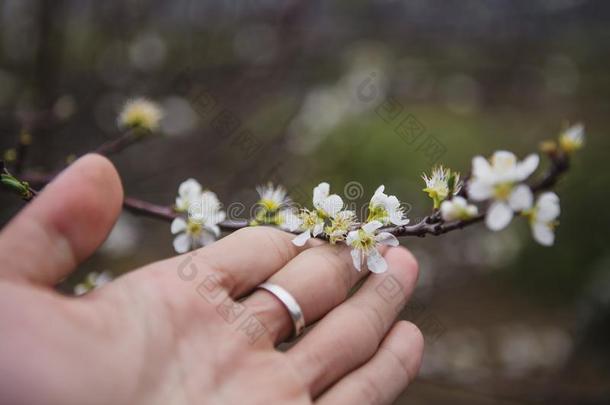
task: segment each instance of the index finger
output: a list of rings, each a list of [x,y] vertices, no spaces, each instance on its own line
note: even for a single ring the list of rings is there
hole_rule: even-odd
[[[325,243],[320,240],[311,240],[303,247],[297,247],[291,242],[295,235],[274,228],[261,226],[254,226],[241,229],[210,245],[190,253],[192,260],[197,267],[202,267],[216,276],[218,285],[226,290],[231,297],[238,298],[247,293],[266,280],[283,267],[306,248]],[[184,256],[179,256],[168,261],[175,266],[184,261]]]

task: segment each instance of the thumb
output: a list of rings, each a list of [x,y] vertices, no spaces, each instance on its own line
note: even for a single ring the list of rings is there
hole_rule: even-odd
[[[79,159],[56,178],[11,221],[0,234],[0,258],[3,264],[0,268],[0,278],[24,280],[40,284],[53,285],[67,275],[82,261],[94,252],[105,239],[119,215],[123,199],[123,193],[120,179],[114,167],[110,161],[99,155],[90,154]]]

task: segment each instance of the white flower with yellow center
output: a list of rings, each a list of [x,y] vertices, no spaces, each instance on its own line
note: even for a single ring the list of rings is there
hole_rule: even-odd
[[[187,212],[192,204],[198,202],[201,197],[202,193],[202,188],[201,184],[194,179],[190,178],[180,184],[177,196],[175,202],[175,210],[179,212]]]
[[[321,217],[333,217],[344,208],[343,201],[339,195],[335,194],[330,195],[330,184],[323,182],[313,189],[313,205]]]
[[[515,211],[522,211],[531,208],[533,201],[533,196],[529,187],[521,183],[535,171],[539,163],[539,157],[535,154],[530,155],[523,162],[518,162],[516,157],[513,153],[505,151],[496,151],[490,161],[480,156],[473,158],[472,177],[468,186],[468,196],[475,201],[484,201],[489,199],[493,200],[486,214],[486,223],[488,228],[495,231],[505,228],[513,218]]]
[[[137,98],[126,102],[121,111],[118,117],[118,123],[119,127],[124,128],[143,129],[152,132],[158,129],[161,118],[162,120],[163,114],[162,110],[156,103],[144,98]]]
[[[275,187],[271,182],[266,185],[257,187],[257,191],[260,197],[260,198],[257,204],[267,212],[274,212],[285,206],[289,205],[291,203],[291,199],[287,196],[287,192],[284,187],[280,186]]]
[[[570,127],[561,134],[559,138],[559,144],[562,150],[567,153],[571,153],[578,150],[582,148],[584,141],[584,125],[579,123]]]
[[[557,225],[557,219],[560,214],[560,201],[558,196],[552,192],[547,192],[540,195],[533,209],[528,212],[524,213],[529,219],[534,239],[539,243],[545,246],[553,246],[555,238],[554,230]]]
[[[379,221],[372,221],[362,226],[360,229],[349,232],[347,236],[346,243],[352,248],[351,253],[354,266],[360,272],[364,261],[368,269],[374,273],[384,273],[387,269],[387,264],[385,260],[378,250],[379,245],[398,246],[399,242],[395,236],[387,232],[376,232],[384,225]]]
[[[218,224],[224,220],[226,216],[225,212],[219,209],[221,205],[215,193],[208,191],[204,191],[201,195],[198,201],[189,206],[187,219],[180,217],[175,218],[171,224],[171,230],[172,234],[177,235],[173,242],[174,249],[178,253],[184,253],[190,250],[208,245],[214,242],[220,235],[220,229]]]
[[[291,241],[297,246],[304,246],[310,238],[319,236],[324,231],[324,218],[319,215],[317,210],[311,211],[303,208],[299,216],[299,222],[296,229],[300,229],[303,231]]]
[[[443,201],[447,199],[450,195],[458,192],[461,186],[460,181],[460,174],[444,168],[440,166],[434,168],[430,177],[424,173],[422,177],[426,184],[426,188],[422,190],[425,191],[433,201],[434,205],[434,209],[438,209]]]
[[[472,218],[478,215],[478,210],[477,206],[468,203],[466,199],[460,196],[456,196],[449,200],[443,201],[440,207],[441,216],[443,220],[448,221],[463,220],[467,220]]]
[[[88,274],[83,282],[78,284],[74,288],[74,295],[82,295],[100,287],[112,281],[113,277],[111,273],[107,271],[103,271],[102,273],[92,272]]]
[[[314,188],[313,193],[313,204],[315,209],[311,211],[304,208],[299,215],[300,223],[297,229],[303,230],[298,236],[294,238],[292,242],[297,246],[303,246],[312,237],[316,237],[323,233],[326,219],[332,220],[338,214],[342,211],[344,203],[341,197],[335,194],[330,195],[330,185],[324,181]]]
[[[384,185],[380,185],[370,200],[367,222],[378,221],[384,225],[393,224],[399,226],[405,225],[409,223],[409,219],[403,217],[405,215],[399,201],[396,196],[389,196],[384,193]]]
[[[356,216],[354,212],[349,210],[344,210],[336,214],[332,219],[330,225],[326,226],[326,227],[324,232],[329,236],[329,240],[332,245],[340,241],[344,241],[347,234],[356,223]]]

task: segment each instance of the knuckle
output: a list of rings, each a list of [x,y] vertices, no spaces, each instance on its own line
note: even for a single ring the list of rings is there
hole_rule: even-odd
[[[367,341],[374,341],[378,343],[383,339],[386,329],[387,331],[386,325],[390,321],[385,319],[382,313],[373,305],[366,305],[360,306],[349,300],[344,305],[350,306],[352,312],[355,316],[355,319],[360,319],[360,332]],[[370,337],[366,335],[370,333]]]
[[[407,321],[399,321],[393,328],[390,335],[385,339],[380,348],[395,360],[399,369],[403,371],[407,382],[409,382],[415,375],[419,367],[414,368],[413,363],[414,356],[418,356],[423,353],[424,345],[424,336],[418,327],[412,323]]]
[[[344,292],[346,297],[352,285],[352,274],[351,261],[348,261],[342,251],[338,251],[335,247],[331,246],[321,248],[321,257],[326,260],[326,262],[331,271],[333,278],[334,287],[339,288]]]
[[[240,229],[236,232],[236,236],[240,236],[246,239],[257,240],[262,240],[264,244],[264,251],[269,252],[273,252],[282,262],[287,263],[290,259],[296,255],[297,247],[291,242],[290,235],[280,230],[268,227],[257,226],[259,227],[248,227]]]

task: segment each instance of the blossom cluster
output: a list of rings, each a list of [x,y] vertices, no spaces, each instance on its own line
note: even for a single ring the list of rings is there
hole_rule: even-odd
[[[342,198],[336,194],[330,194],[330,184],[323,182],[313,189],[313,209],[302,209],[295,224],[300,234],[292,240],[296,246],[303,246],[312,237],[323,235],[327,236],[332,245],[342,241],[352,248],[352,256],[354,267],[360,271],[364,261],[371,272],[380,273],[387,270],[387,264],[377,249],[381,245],[397,246],[398,242],[395,236],[388,232],[378,231],[384,226],[392,224],[398,226],[408,225],[409,221],[405,216],[400,202],[396,196],[384,194],[384,185],[379,187],[373,195],[368,206],[368,216],[366,221],[363,225],[358,224],[355,212],[345,208]]]
[[[432,199],[433,213],[426,218],[437,225],[464,224],[482,219],[491,231],[499,231],[507,227],[515,216],[522,216],[528,219],[535,240],[545,246],[553,245],[555,238],[554,232],[560,212],[560,198],[553,192],[536,193],[527,182],[539,166],[539,156],[533,153],[521,161],[510,151],[497,151],[488,159],[480,155],[473,158],[470,177],[462,181],[459,172],[440,166],[422,176],[426,186],[423,190]],[[285,188],[270,183],[257,188],[259,198],[251,225],[272,225],[296,234],[292,243],[304,247],[310,238],[323,238],[334,244],[342,243],[350,248],[354,267],[359,271],[365,267],[372,272],[381,273],[387,270],[387,264],[379,250],[381,245],[395,246],[399,244],[397,237],[409,230],[409,220],[397,196],[386,194],[384,185],[378,187],[367,204],[366,220],[360,221],[354,211],[347,208],[341,196],[331,193],[330,183],[322,182],[314,188],[311,208],[296,209]],[[171,231],[175,234],[174,249],[180,253],[213,242],[220,234],[219,226],[226,216],[216,195],[206,190],[194,179],[189,179],[180,185],[174,208],[177,213],[188,213],[187,217],[179,216],[171,223]],[[562,133],[555,148],[565,154],[573,153],[583,145],[584,127],[579,123]]]

